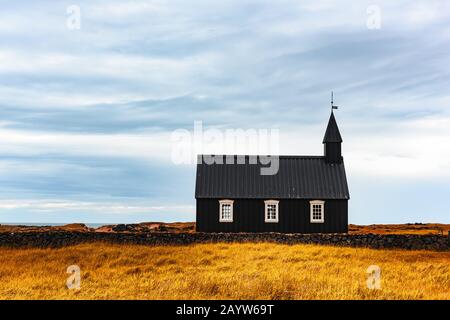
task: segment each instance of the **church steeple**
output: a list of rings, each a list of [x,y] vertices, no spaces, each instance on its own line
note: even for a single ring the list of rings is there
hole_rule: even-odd
[[[332,110],[329,120],[328,124],[323,141],[323,143],[333,143],[337,142],[342,143],[343,141],[339,131],[333,111]]]
[[[342,163],[341,144],[343,141],[341,136],[334,116],[333,109],[332,109],[327,128],[324,137],[323,141],[324,147],[324,153],[325,159],[327,163]]]

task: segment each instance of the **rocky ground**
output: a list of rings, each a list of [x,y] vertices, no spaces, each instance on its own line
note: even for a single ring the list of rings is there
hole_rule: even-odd
[[[349,224],[349,233],[352,234],[404,234],[427,235],[448,235],[450,228],[450,224],[414,223],[410,223],[406,224],[384,224],[362,225],[357,225]]]
[[[106,225],[96,228],[90,228],[81,223],[76,223],[59,226],[36,226],[14,225],[0,225],[0,232],[27,232],[64,231],[89,232],[134,232],[162,232],[185,233],[190,233],[195,231],[195,223],[191,222],[178,222],[174,223],[152,222],[143,222],[145,223],[129,224],[116,224]]]
[[[63,226],[46,226],[0,225],[0,232],[31,232],[35,231],[39,232],[48,231],[66,231],[111,233],[112,232],[130,232],[134,233],[139,232],[145,233],[150,232],[195,233],[195,222],[177,222],[173,223],[153,222],[145,222],[135,224],[116,224],[106,225],[96,228],[88,228],[85,224],[79,223],[68,224]],[[413,224],[395,224],[357,225],[349,224],[349,234],[359,235],[362,234],[404,234],[427,235],[448,235],[450,228],[450,224],[431,224],[415,223]]]
[[[271,242],[291,244],[305,243],[327,245],[378,248],[396,248],[418,250],[429,250],[448,251],[450,244],[450,237],[448,233],[450,225],[436,224],[373,225],[367,226],[349,225],[349,234],[291,234],[269,233],[201,233],[195,232],[195,223],[174,223],[146,222],[148,223],[107,225],[96,228],[90,228],[83,224],[71,224],[63,226],[44,226],[40,227],[22,226],[10,226],[0,225],[0,246],[19,247],[60,247],[88,242],[101,242],[149,245],[181,245],[197,243],[224,242]]]

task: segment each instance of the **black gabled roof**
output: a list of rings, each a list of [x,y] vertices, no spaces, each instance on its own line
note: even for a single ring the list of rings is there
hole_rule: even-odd
[[[241,198],[270,199],[349,199],[349,195],[344,164],[330,164],[325,162],[325,158],[321,156],[279,156],[279,169],[277,175],[260,175],[261,164],[249,164],[248,155],[244,164],[237,164],[235,160],[233,164],[213,164],[209,165],[200,160],[197,165],[196,185],[195,198],[228,198],[237,199]]]
[[[323,141],[323,143],[329,143],[338,142],[342,143],[343,141],[338,128],[333,112],[331,112],[331,113],[327,127]]]

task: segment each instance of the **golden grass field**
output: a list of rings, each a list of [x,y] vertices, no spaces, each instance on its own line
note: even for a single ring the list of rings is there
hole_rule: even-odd
[[[380,250],[361,248],[346,248],[312,245],[287,245],[267,243],[239,244],[198,244],[186,246],[147,246],[92,243],[57,249],[18,249],[0,248],[0,299],[450,299],[450,252],[391,250]],[[67,267],[74,264],[81,267],[81,290],[70,290],[66,288]],[[366,270],[371,265],[378,265],[381,269],[381,290],[368,290],[366,283],[367,277]]]

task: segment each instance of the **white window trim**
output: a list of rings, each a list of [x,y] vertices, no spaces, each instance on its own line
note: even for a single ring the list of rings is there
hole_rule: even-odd
[[[222,222],[233,222],[233,206],[234,200],[219,200],[219,221]],[[223,219],[222,216],[222,206],[223,204],[227,204],[231,205],[231,219]]]
[[[279,221],[279,201],[277,200],[266,200],[264,201],[265,205],[265,210],[264,215],[266,224],[267,223],[278,223]],[[276,219],[268,219],[268,205],[276,205]]]
[[[325,210],[324,209],[325,201],[319,200],[312,200],[314,201],[310,201],[310,223],[324,223]],[[313,216],[313,205],[321,205],[321,219],[314,219]]]

